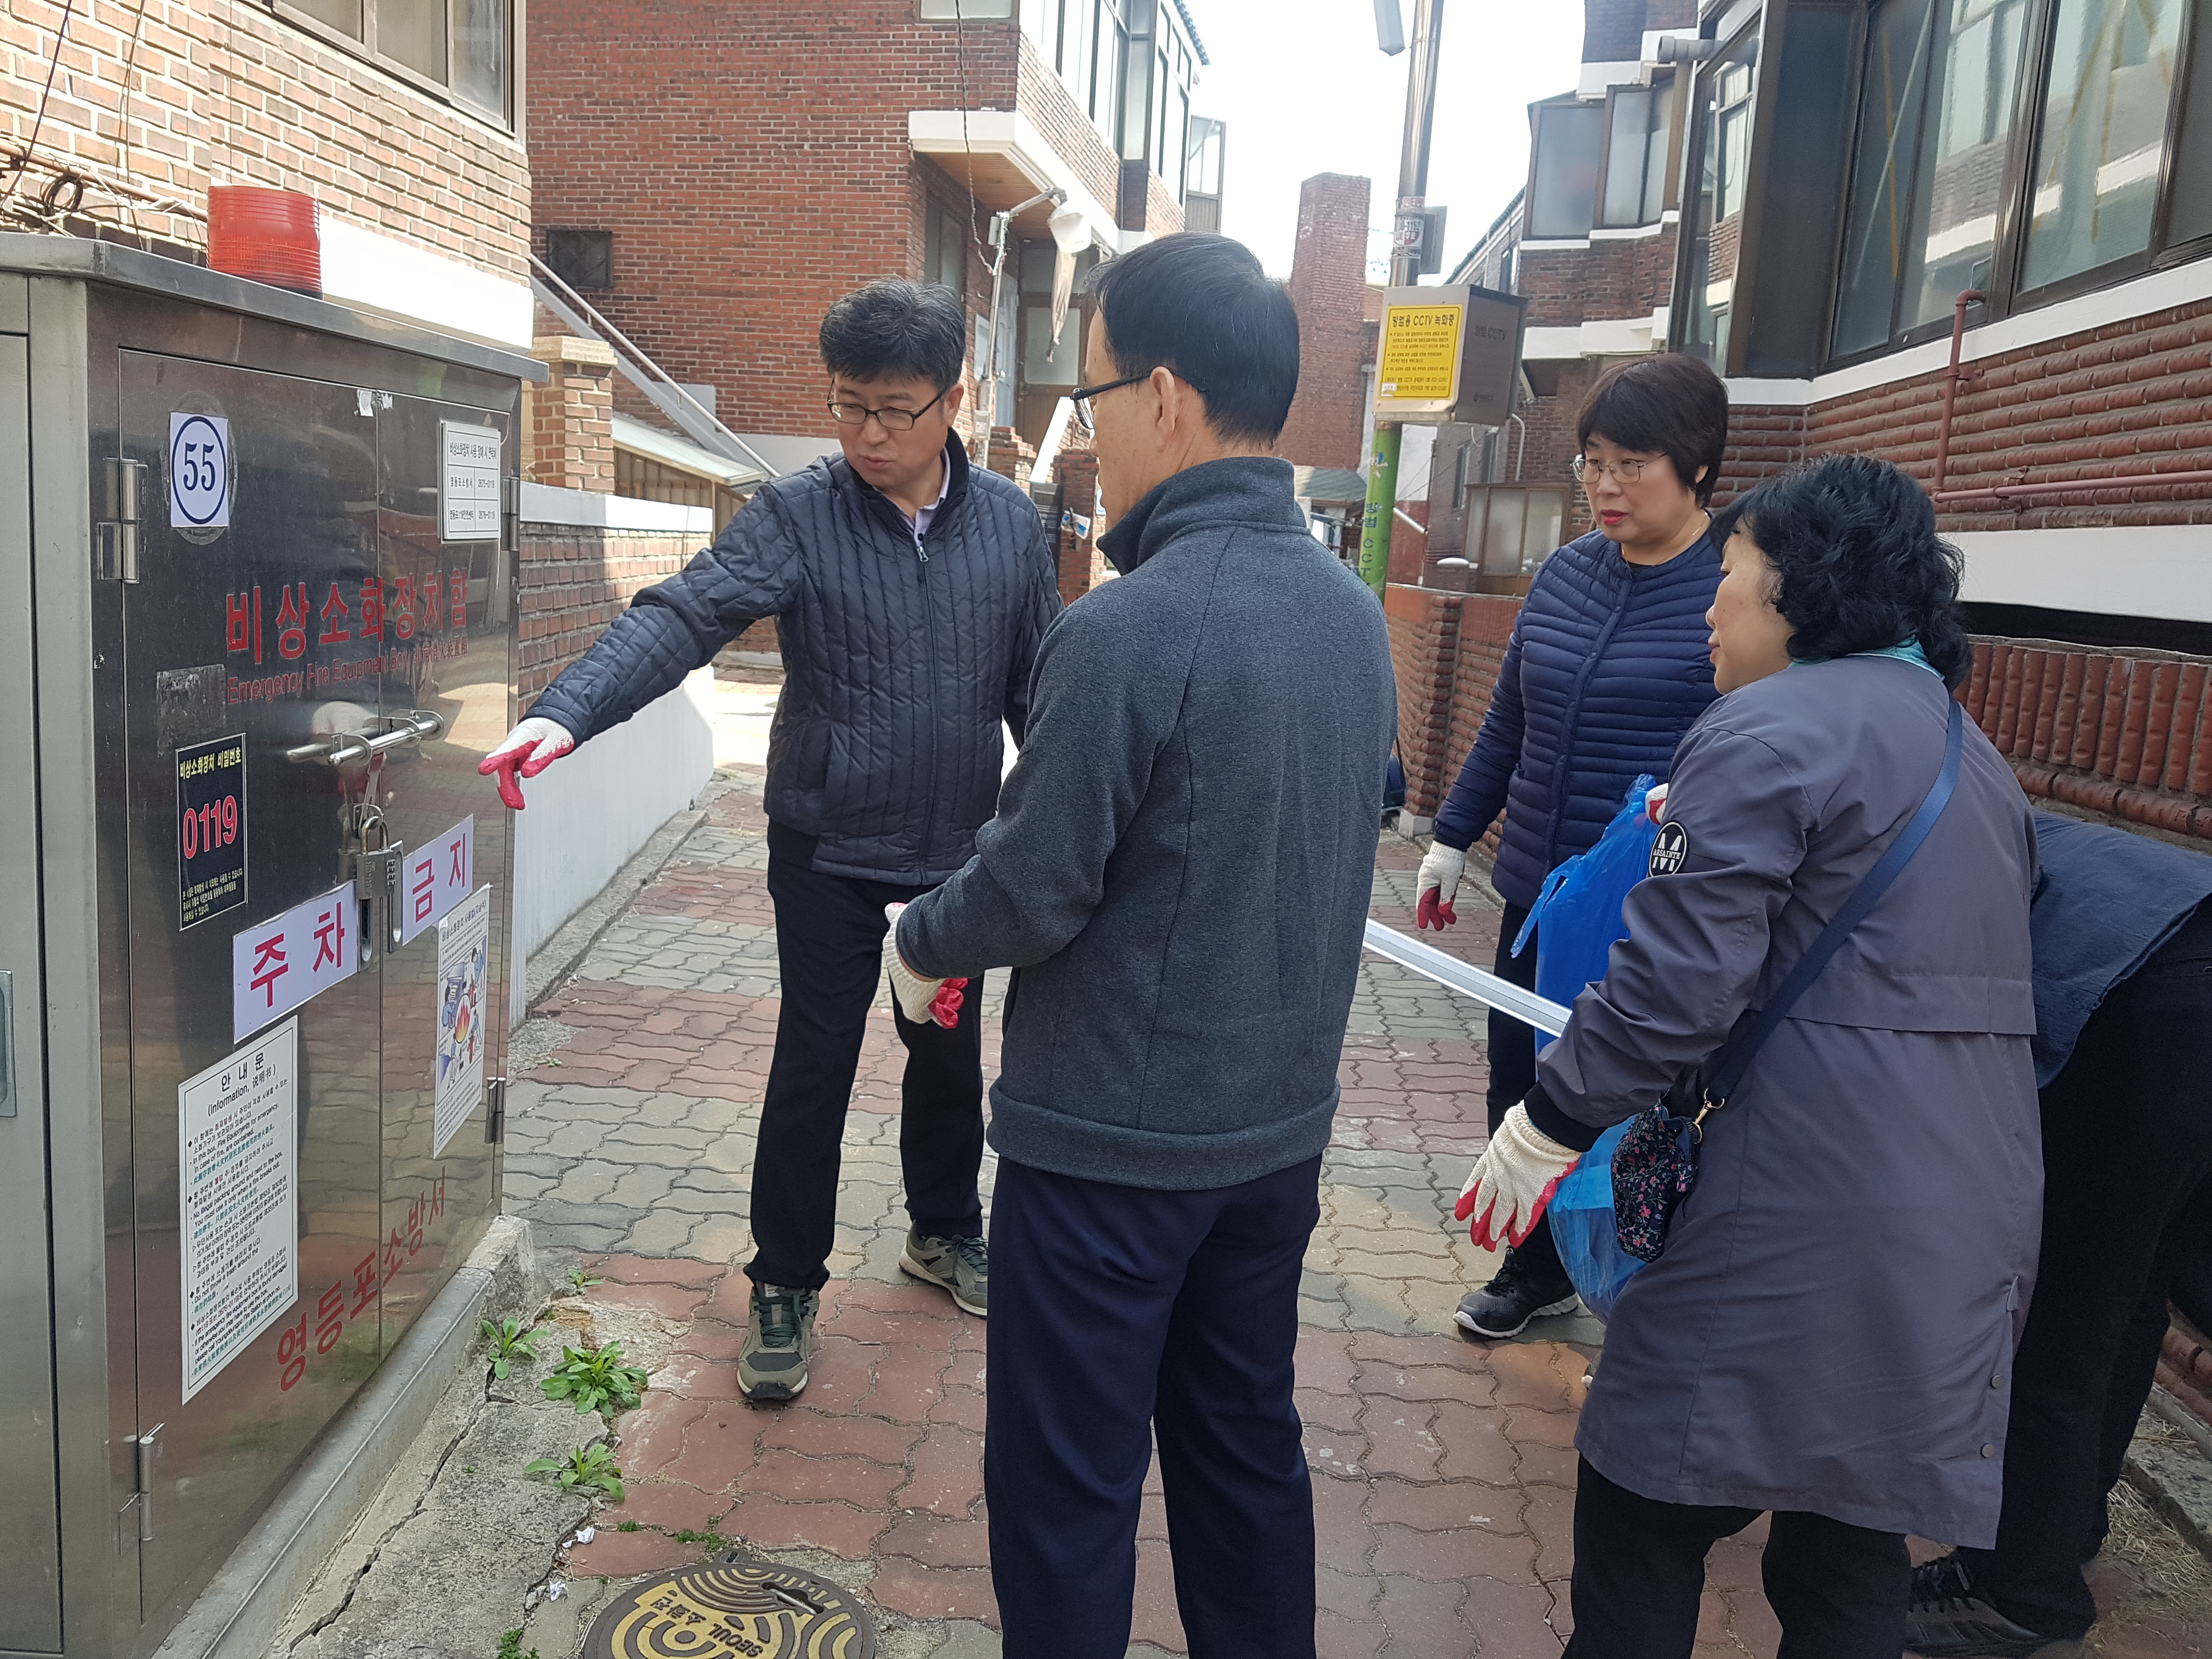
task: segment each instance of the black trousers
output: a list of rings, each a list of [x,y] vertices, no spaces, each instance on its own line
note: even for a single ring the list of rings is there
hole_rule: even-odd
[[[1571,1593],[1575,1626],[1565,1659],[1690,1659],[1696,1639],[1707,1554],[1716,1542],[1749,1528],[1762,1512],[1752,1509],[1682,1505],[1650,1500],[1613,1483],[1585,1461],[1580,1463],[1573,1527],[1575,1555]],[[1898,1659],[1905,1640],[1911,1569],[1905,1539],[1808,1513],[1775,1512],[1762,1561],[1763,1588],[1783,1630],[1777,1659]]]
[[[2173,1279],[2205,1235],[2212,1191],[2200,1189],[2212,1167],[2212,902],[2207,904],[2092,1015],[2068,1064],[2040,1094],[2045,1189],[2039,1276],[2014,1371],[2002,1512],[1996,1548],[1960,1552],[2006,1616],[2042,1634],[2063,1639],[2085,1633],[2096,1608],[2080,1569],[2105,1538],[2106,1505],[2152,1384]]]
[[[1536,1081],[1535,1031],[1528,1025],[1492,1008],[1487,1015],[1488,1083],[1486,1102],[1489,1130],[1494,1136],[1510,1109],[1525,1098]],[[1504,908],[1493,971],[1510,982],[1533,991],[1536,983],[1538,936],[1532,933],[1528,944],[1516,958],[1512,953],[1512,945],[1528,917],[1528,907],[1508,903]],[[1542,1221],[1523,1243],[1510,1252],[1534,1283],[1557,1285],[1562,1297],[1571,1287],[1547,1221]]]
[[[1311,1491],[1293,1396],[1297,1291],[1304,1255],[1318,1215],[1319,1158],[1236,1187],[1203,1191],[1155,1191],[1085,1181],[1001,1159],[990,1221],[994,1289],[987,1382],[989,1429],[983,1455],[992,1568],[1008,1659],[1121,1659],[1129,1641],[1141,1491],[1157,1439],[1178,1603],[1193,1659],[1312,1659],[1316,1652],[1316,1538]]]
[[[770,823],[768,883],[775,910],[781,1001],[753,1170],[750,1216],[757,1252],[744,1270],[754,1283],[816,1290],[827,1282],[826,1261],[834,1242],[842,1139],[867,1017],[881,981],[885,904],[912,900],[926,890],[814,872],[814,840]],[[902,1085],[901,1154],[908,1216],[921,1231],[939,1236],[980,1237],[984,1230],[977,1182],[983,1147],[980,990],[972,985],[955,1030],[908,1022],[893,1005],[894,1021],[908,1053]]]

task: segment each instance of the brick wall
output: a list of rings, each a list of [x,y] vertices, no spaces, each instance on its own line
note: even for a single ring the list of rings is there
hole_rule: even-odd
[[[880,276],[921,276],[929,195],[958,191],[957,217],[968,220],[963,182],[912,155],[906,119],[912,109],[1014,107],[1020,70],[1018,24],[921,21],[912,0],[854,0],[831,9],[735,0],[532,0],[528,87],[539,226],[606,228],[613,232],[614,288],[586,297],[677,378],[717,386],[719,416],[733,429],[826,434],[817,337],[821,315],[840,295]]]
[[[143,29],[137,7],[94,0],[76,5],[36,142],[42,155],[204,209],[210,180],[295,188],[364,226],[513,276],[524,274],[531,207],[528,158],[517,140],[254,6],[233,0],[145,0]],[[0,83],[0,143],[18,153],[30,137],[64,9],[52,0],[11,0],[0,21],[7,70]],[[137,208],[129,216],[138,231],[166,243],[204,246],[200,219]],[[120,216],[112,198],[88,192],[86,206],[103,220]],[[36,194],[52,176],[35,168],[24,174],[24,191]]]
[[[586,650],[639,590],[678,572],[698,550],[699,537],[526,523],[520,526],[520,614],[519,695],[526,706],[564,668]]]
[[[1653,234],[1595,239],[1585,248],[1519,248],[1515,291],[1528,299],[1526,323],[1530,327],[1568,326],[1587,321],[1648,319],[1655,309],[1669,302],[1677,240],[1677,228],[1668,224]]]
[[[1089,450],[1063,448],[1055,460],[1055,477],[1060,487],[1063,514],[1090,526],[1086,532],[1065,521],[1053,532],[1058,561],[1060,592],[1063,605],[1071,604],[1103,580],[1107,563],[1096,545],[1100,529],[1097,522],[1097,456]]]
[[[606,343],[564,335],[548,335],[534,341],[531,355],[549,366],[549,380],[543,386],[526,386],[522,476],[529,482],[559,488],[608,492],[614,489],[616,471],[611,423],[615,352]]]
[[[1027,36],[1019,40],[1018,77],[1019,108],[1056,153],[1066,161],[1079,180],[1102,205],[1113,210],[1121,191],[1121,163],[1117,154]]]
[[[2136,318],[1976,362],[1958,396],[1948,485],[1956,489],[1984,488],[2026,477],[2053,481],[2142,471],[2212,469],[2212,301]],[[1931,478],[1941,422],[1942,378],[1937,371],[1800,410],[1745,408],[1735,411],[1724,486],[1732,492],[1790,461],[1850,450],[1891,459],[1924,480]],[[2199,487],[2137,487],[2012,511],[1983,507],[1939,514],[1945,531],[2212,523],[2212,495]]]
[[[1365,178],[1323,173],[1305,180],[1301,188],[1297,240],[1288,290],[1299,321],[1301,362],[1300,384],[1276,451],[1297,465],[1358,469],[1363,463],[1364,367],[1370,360],[1370,328],[1365,320],[1367,234],[1372,186]]]
[[[2212,659],[2157,652],[2116,652],[2034,641],[1977,639],[1971,676],[1959,695],[1966,710],[2008,759],[2030,796],[2113,824],[2191,842],[2212,841]],[[1401,756],[1407,775],[1407,813],[1431,818],[1465,761],[1486,711],[1519,604],[1516,599],[1393,586],[1386,591],[1385,607],[1399,688]]]

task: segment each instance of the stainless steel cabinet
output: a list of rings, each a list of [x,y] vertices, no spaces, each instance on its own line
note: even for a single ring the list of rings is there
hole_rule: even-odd
[[[511,501],[523,360],[150,257],[64,239],[0,236],[0,1318],[33,1385],[0,1391],[0,1651],[106,1659],[155,1648],[496,1213],[500,1163],[490,1112],[504,1056],[511,855],[507,820],[475,767],[512,720],[515,636]]]

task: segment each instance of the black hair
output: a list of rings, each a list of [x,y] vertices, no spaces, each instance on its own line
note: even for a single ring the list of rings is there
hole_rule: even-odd
[[[1220,235],[1178,232],[1096,267],[1089,285],[1103,311],[1107,340],[1120,377],[1165,367],[1202,392],[1210,427],[1223,439],[1273,442],[1286,421],[1300,373],[1297,317],[1283,285],[1267,277],[1258,259],[1240,243]]]
[[[1965,681],[1972,653],[1958,605],[1964,561],[1960,550],[1937,536],[1933,503],[1916,480],[1893,465],[1871,457],[1844,453],[1814,461],[1760,483],[1717,517],[1711,533],[1717,543],[1740,529],[1758,545],[1776,578],[1773,604],[1794,630],[1789,650],[1799,660],[1820,660],[1917,641],[1932,667],[1954,688]]]
[[[824,316],[818,332],[821,356],[829,373],[862,381],[915,377],[927,379],[941,394],[960,379],[966,355],[966,316],[959,296],[951,288],[890,278],[874,282],[839,299]]]
[[[1681,484],[1693,491],[1699,506],[1710,504],[1727,442],[1729,406],[1725,385],[1703,360],[1683,353],[1671,352],[1618,364],[1600,376],[1580,410],[1577,429],[1577,446],[1585,450],[1593,436],[1602,436],[1626,451],[1665,454]]]

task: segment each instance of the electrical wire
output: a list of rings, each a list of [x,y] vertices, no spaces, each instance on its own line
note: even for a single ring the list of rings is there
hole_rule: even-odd
[[[7,201],[15,195],[23,173],[36,147],[70,23],[73,15],[74,0],[64,0],[64,14],[55,33],[52,58],[34,117],[33,124],[5,191],[0,191],[0,202]]]

